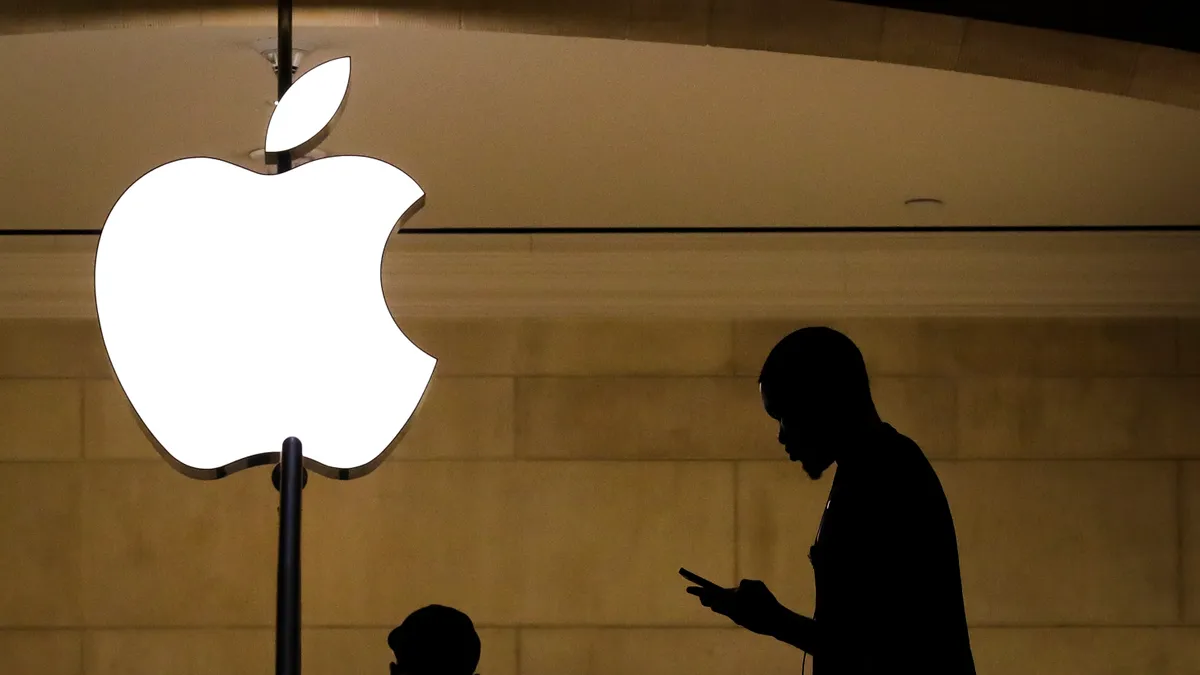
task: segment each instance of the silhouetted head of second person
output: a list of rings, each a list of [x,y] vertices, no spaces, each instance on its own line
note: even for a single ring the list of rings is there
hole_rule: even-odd
[[[395,662],[391,666],[391,675],[474,675],[481,653],[481,642],[469,617],[456,609],[439,605],[430,605],[415,611],[388,635],[387,641],[395,656]]]
[[[810,478],[818,479],[861,434],[880,422],[870,392],[868,375],[861,352],[849,337],[828,327],[813,326],[800,329],[784,337],[772,350],[764,363],[759,380],[760,390],[766,412],[779,423],[779,440],[792,461],[799,461]]]

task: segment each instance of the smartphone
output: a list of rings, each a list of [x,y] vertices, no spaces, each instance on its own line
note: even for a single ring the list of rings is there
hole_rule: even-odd
[[[723,589],[723,587],[688,570],[681,567],[679,570],[679,574],[686,579],[699,586],[710,589]]]

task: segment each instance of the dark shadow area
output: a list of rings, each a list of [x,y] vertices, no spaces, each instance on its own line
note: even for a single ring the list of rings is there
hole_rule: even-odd
[[[481,642],[469,617],[461,611],[441,605],[430,605],[412,612],[399,626],[389,633],[387,641],[394,655],[395,662],[391,664],[391,675],[473,675],[478,665],[481,653]]]

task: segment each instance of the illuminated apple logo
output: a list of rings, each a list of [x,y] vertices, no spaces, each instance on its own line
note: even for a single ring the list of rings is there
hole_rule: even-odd
[[[103,341],[121,387],[158,450],[182,472],[201,478],[218,478],[238,469],[276,461],[283,440],[293,435],[302,441],[306,464],[322,475],[345,479],[363,475],[381,462],[413,416],[432,376],[436,360],[419,349],[398,329],[385,303],[381,278],[382,254],[393,227],[423,206],[424,192],[406,173],[382,161],[358,155],[319,158],[280,175],[260,174],[214,158],[184,158],[153,169],[128,188],[113,207],[102,231],[95,260],[95,295]],[[277,104],[267,129],[266,151],[274,153],[316,146],[343,108],[349,83],[349,57],[323,63],[299,78]]]

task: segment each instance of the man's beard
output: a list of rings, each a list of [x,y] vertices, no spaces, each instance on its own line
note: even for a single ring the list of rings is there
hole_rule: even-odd
[[[808,462],[801,461],[802,468],[809,477],[813,480],[820,480],[826,467],[821,466],[808,463]]]
[[[796,458],[799,462],[803,471],[813,480],[820,480],[824,474],[834,463],[832,459],[817,446],[808,448],[808,452],[803,455],[797,454]]]

